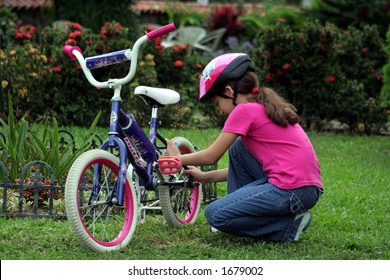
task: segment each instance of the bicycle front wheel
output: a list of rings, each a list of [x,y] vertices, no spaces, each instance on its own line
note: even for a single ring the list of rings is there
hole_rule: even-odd
[[[202,185],[199,183],[192,186],[188,184],[182,187],[172,186],[173,187],[165,186],[159,186],[159,191],[160,205],[167,224],[176,227],[181,227],[187,224],[194,224],[198,216],[202,200]],[[179,149],[182,154],[186,154],[195,152],[193,145],[185,138],[181,137],[177,137],[172,139]],[[180,177],[180,174],[176,175]]]
[[[116,206],[114,199],[118,185],[119,159],[105,150],[96,149],[85,152],[75,161],[70,170],[67,179],[65,189],[65,203],[68,220],[74,233],[82,244],[97,252],[103,252],[121,249],[127,245],[131,239],[135,229],[137,221],[137,212],[136,193],[133,186],[130,183],[130,178],[126,178],[124,194],[124,206]]]

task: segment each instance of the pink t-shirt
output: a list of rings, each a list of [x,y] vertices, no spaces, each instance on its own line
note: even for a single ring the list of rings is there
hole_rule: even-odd
[[[322,186],[319,163],[313,147],[305,132],[299,124],[282,127],[275,124],[267,115],[263,104],[255,103],[250,103],[238,104],[230,114],[224,125],[223,132],[228,132],[241,135],[241,139],[248,150],[262,165],[264,170],[269,178],[269,182],[282,189],[292,189],[304,186],[313,185],[322,188]]]

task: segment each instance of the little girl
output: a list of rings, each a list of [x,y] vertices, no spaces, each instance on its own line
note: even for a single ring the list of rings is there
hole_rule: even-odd
[[[299,119],[294,106],[288,103],[275,92],[268,88],[260,87],[250,59],[246,54],[240,53],[223,54],[212,60],[205,68],[200,79],[200,101],[210,100],[219,108],[220,114],[228,116],[220,135],[211,146],[204,150],[182,156],[172,141],[168,141],[168,153],[180,158],[183,164],[192,166],[185,172],[204,182],[216,182],[227,181],[227,195],[211,203],[205,210],[205,216],[212,228],[223,232],[240,236],[248,236],[276,242],[285,241],[295,242],[311,223],[312,215],[309,210],[316,204],[323,190],[320,173],[320,166],[312,145],[305,132],[298,123]],[[229,164],[227,169],[203,172],[193,166],[197,166],[215,164],[229,149]]]

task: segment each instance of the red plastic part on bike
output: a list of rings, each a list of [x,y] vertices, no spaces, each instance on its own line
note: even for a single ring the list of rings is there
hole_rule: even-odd
[[[146,34],[148,38],[148,40],[151,40],[169,33],[175,30],[176,28],[173,22],[169,24],[158,28]]]
[[[176,157],[172,156],[162,156],[157,160],[160,170],[161,173],[167,175],[171,174],[175,174],[179,172],[180,171],[182,167],[182,163],[180,159]]]
[[[81,50],[78,46],[74,46],[66,45],[63,48],[63,52],[68,55],[71,59],[72,61],[76,60],[76,57],[72,54],[73,50],[76,50],[80,52],[81,54]]]

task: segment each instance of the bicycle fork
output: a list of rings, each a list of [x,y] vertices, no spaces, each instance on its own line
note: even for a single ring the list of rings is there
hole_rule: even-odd
[[[94,179],[92,189],[93,187],[89,200],[89,205],[93,206],[100,204],[114,204],[118,206],[124,206],[124,198],[126,181],[127,167],[126,161],[127,159],[127,152],[124,143],[118,138],[114,137],[112,140],[115,142],[121,152],[119,154],[119,166],[118,175],[114,183],[111,193],[107,193],[107,195],[104,201],[99,201],[99,195],[102,191],[101,180],[104,179],[102,184],[110,184],[110,177],[114,174],[103,174],[102,169],[102,164],[98,163],[95,167],[94,172]],[[107,150],[109,147],[108,140],[102,147],[102,149]],[[103,176],[107,176],[107,179],[103,178]],[[109,191],[109,186],[107,186]]]

